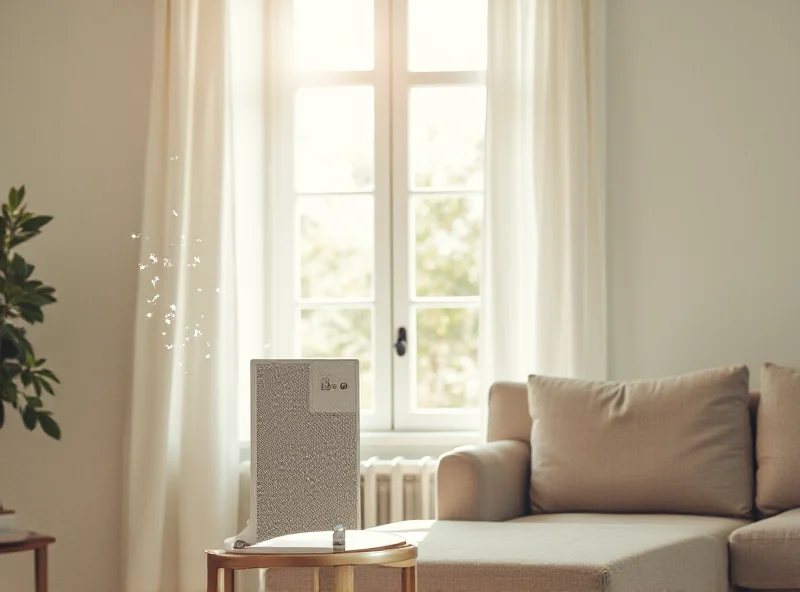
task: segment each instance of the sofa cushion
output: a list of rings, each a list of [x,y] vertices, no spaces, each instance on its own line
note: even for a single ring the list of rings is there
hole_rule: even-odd
[[[730,537],[731,563],[733,580],[736,585],[753,589],[777,589],[800,588],[800,507],[754,523],[734,531]]]
[[[756,504],[762,515],[769,516],[788,509],[800,507],[800,370],[765,363],[761,373],[761,397],[757,420],[756,454],[758,467],[756,477]]]
[[[426,591],[471,592],[535,592],[539,591],[584,592],[627,592],[633,590],[702,590],[706,592],[729,592],[727,536],[747,521],[737,519],[695,516],[645,515],[560,515],[532,516],[508,522],[409,521],[378,527],[379,530],[396,532],[419,544],[418,571],[418,589]],[[387,568],[356,568],[355,589],[361,592],[400,592],[399,571]],[[268,590],[290,592],[310,590],[310,574],[301,570],[270,570]],[[321,590],[332,590],[331,573],[322,573]]]
[[[752,508],[753,490],[753,453],[748,411],[748,369],[744,365],[703,371],[670,378],[624,382],[594,382],[532,375],[528,382],[530,412],[533,420],[531,435],[531,501],[533,513],[562,512],[663,512],[732,516],[749,516]]]

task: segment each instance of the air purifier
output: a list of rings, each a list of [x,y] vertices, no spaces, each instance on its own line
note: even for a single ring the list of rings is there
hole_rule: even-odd
[[[275,537],[303,532],[332,531],[338,524],[348,530],[360,528],[359,409],[359,368],[357,359],[301,359],[297,360],[251,360],[251,450],[250,517],[244,532],[226,542],[226,548],[247,552],[248,547]]]

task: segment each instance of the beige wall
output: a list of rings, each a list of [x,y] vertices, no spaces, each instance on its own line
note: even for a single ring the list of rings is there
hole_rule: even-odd
[[[130,386],[137,253],[130,235],[139,226],[150,75],[152,0],[1,0],[0,7],[0,189],[4,196],[10,184],[27,184],[31,208],[56,218],[26,251],[40,278],[56,286],[60,302],[46,311],[46,323],[32,335],[37,354],[47,358],[63,382],[53,407],[64,432],[62,443],[51,442],[41,433],[26,433],[15,416],[0,433],[0,494],[5,503],[21,511],[24,526],[53,534],[59,539],[51,553],[52,592],[117,592],[120,563],[121,432]],[[28,554],[0,558],[0,589],[9,592],[33,592],[32,557]]]
[[[800,365],[800,90],[800,0],[608,0],[608,92],[610,364],[612,377],[625,378],[680,372],[717,364],[748,363],[756,384],[760,365],[766,360]]]

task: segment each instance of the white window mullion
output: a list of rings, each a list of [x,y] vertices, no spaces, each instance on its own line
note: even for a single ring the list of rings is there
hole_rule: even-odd
[[[473,71],[467,72],[459,72],[410,72],[406,73],[407,81],[409,85],[417,86],[432,85],[481,85],[485,84],[485,73]]]
[[[407,60],[407,0],[393,0],[391,33],[392,45],[392,179],[393,279],[393,342],[397,340],[398,332],[402,327],[411,338],[410,279],[410,259],[409,252],[411,247],[408,208],[409,187],[408,178],[408,83]],[[393,429],[408,428],[408,412],[411,407],[412,382],[411,375],[413,362],[414,342],[409,342],[405,355],[400,356],[393,350],[394,370]]]
[[[389,430],[392,426],[392,352],[389,345],[392,341],[391,312],[392,258],[391,231],[391,184],[392,180],[391,161],[391,99],[390,92],[391,52],[389,31],[391,20],[391,0],[375,0],[375,68],[373,73],[375,89],[375,246],[374,279],[373,349],[375,371],[375,409],[373,413],[362,414],[361,429],[374,430]]]
[[[393,48],[392,97],[392,115],[393,181],[392,185],[394,269],[393,304],[395,337],[399,327],[405,328],[408,336],[408,346],[405,356],[394,355],[394,430],[410,431],[474,430],[478,428],[479,412],[477,408],[438,408],[424,409],[417,405],[418,347],[421,339],[417,332],[417,322],[422,314],[430,322],[430,315],[476,314],[481,299],[478,295],[462,297],[444,295],[440,298],[417,298],[415,284],[416,252],[415,199],[427,197],[445,198],[482,197],[483,186],[467,186],[462,189],[443,187],[411,187],[411,164],[409,147],[413,138],[409,137],[410,109],[413,94],[427,92],[426,87],[462,88],[467,87],[479,87],[485,84],[485,71],[408,71],[409,42],[408,17],[409,0],[393,0],[392,44]],[[428,5],[417,1],[416,10]],[[435,336],[425,334],[422,338],[431,339]]]
[[[320,71],[308,72],[300,72],[295,75],[295,81],[298,86],[330,86],[353,85],[371,85],[375,83],[375,78],[380,68],[378,62],[374,71],[359,71],[327,72]],[[376,39],[376,46],[384,41],[381,39]],[[379,17],[376,10],[376,19]]]

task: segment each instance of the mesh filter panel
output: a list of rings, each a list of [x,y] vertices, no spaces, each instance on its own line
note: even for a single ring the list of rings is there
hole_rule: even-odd
[[[359,459],[358,362],[354,360],[256,361],[252,363],[254,401],[256,421],[253,455],[255,467],[257,542],[291,533],[332,530],[334,524],[341,523],[348,529],[359,528]]]

